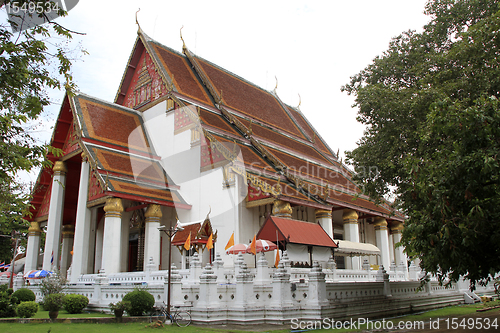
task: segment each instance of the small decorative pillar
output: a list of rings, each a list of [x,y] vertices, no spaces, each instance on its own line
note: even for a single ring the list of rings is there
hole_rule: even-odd
[[[202,271],[201,264],[202,266],[201,261],[197,252],[195,252],[191,259],[190,264],[189,271],[190,269],[190,275],[189,279],[188,284],[194,285],[195,284],[199,284],[199,279]]]
[[[149,204],[145,214],[145,240],[144,257],[144,269],[146,268],[146,264],[151,257],[155,263],[160,263],[160,242],[161,236],[159,228],[160,226],[160,220],[162,216],[161,206],[156,204]]]
[[[217,251],[215,259],[213,263],[214,273],[216,274],[218,283],[225,283],[224,265],[224,261],[222,259],[220,255]]]
[[[121,260],[121,248],[122,222],[121,217],[124,210],[121,198],[109,198],[104,207],[105,214],[104,229],[102,252],[102,268],[104,268],[107,274],[111,274],[120,272]]]
[[[251,300],[253,300],[253,276],[245,263],[243,263],[240,270],[240,273],[236,275],[236,284],[235,307],[237,308],[245,308],[249,305]]]
[[[172,263],[171,270],[171,306],[179,306],[183,305],[184,301],[182,290],[182,277],[179,273],[179,271],[176,266]],[[168,272],[164,279],[164,299],[166,300],[168,296]]]
[[[71,265],[73,244],[74,239],[75,227],[74,225],[62,225],[62,246],[61,253],[60,274],[66,277],[67,271]]]
[[[287,307],[291,307],[293,306],[291,290],[290,275],[284,267],[283,262],[280,262],[276,271],[273,275],[272,280],[273,291],[272,298],[270,305],[272,307],[282,308]]]
[[[49,211],[48,216],[44,255],[43,264],[43,269],[53,271],[59,267],[59,250],[60,246],[61,230],[64,208],[64,197],[66,177],[67,169],[64,162],[58,161],[54,163],[53,171],[54,171],[51,190]]]
[[[219,303],[219,298],[217,292],[217,277],[212,268],[210,264],[207,264],[204,269],[200,277],[200,281],[199,300],[196,307],[205,309],[210,308],[214,308],[218,307]]]
[[[344,239],[349,241],[358,243],[360,242],[359,235],[358,214],[355,210],[349,209],[343,209],[343,219]],[[345,261],[347,269],[360,270],[360,257],[346,257]]]
[[[369,263],[368,259],[364,259],[363,261],[362,268],[363,270],[370,271],[371,267]]]
[[[269,273],[268,262],[264,254],[264,252],[260,252],[259,258],[257,262],[257,269],[256,278],[254,282],[254,284],[259,285],[265,285],[270,283],[270,278]]]
[[[291,274],[291,262],[287,254],[287,253],[286,249],[283,253],[282,257],[280,261],[281,262],[283,263],[283,266],[287,273],[290,274]]]
[[[31,222],[31,225],[28,230],[28,239],[26,253],[26,258],[24,270],[24,273],[34,270],[38,269],[38,262],[40,246],[40,238],[42,231],[39,222]]]
[[[380,265],[376,277],[376,281],[379,282],[383,282],[383,294],[387,297],[392,297],[389,279],[389,275],[385,270],[383,265]]]
[[[384,267],[390,267],[390,255],[389,251],[388,230],[387,223],[386,219],[381,217],[377,217],[374,224],[376,237],[377,246],[378,246],[381,252],[381,262]]]
[[[94,290],[93,301],[90,302],[98,306],[104,302],[101,302],[102,298],[102,287],[108,284],[108,279],[107,277],[104,269],[101,269],[98,274],[94,279]]]
[[[81,275],[88,273],[90,244],[91,220],[91,212],[87,205],[90,171],[87,153],[82,153],[82,158],[78,196],[76,216],[75,229],[74,245],[71,268],[72,268],[70,283],[76,283]]]
[[[319,223],[329,236],[333,239],[334,235],[333,234],[332,210],[316,209],[315,214],[316,221]]]
[[[242,253],[238,253],[236,258],[234,266],[235,266],[235,276],[239,274],[241,270],[241,268],[245,261]]]
[[[414,281],[418,280],[419,270],[418,268],[413,261],[412,261],[409,268],[409,280]]]
[[[329,304],[328,300],[326,297],[326,288],[325,273],[323,273],[318,261],[314,261],[313,266],[310,271],[308,275],[309,279],[308,284],[308,292],[307,305],[316,307],[321,306],[325,306]]]

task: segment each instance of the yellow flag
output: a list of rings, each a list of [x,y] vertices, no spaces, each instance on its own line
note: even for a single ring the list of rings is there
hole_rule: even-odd
[[[233,232],[226,246],[225,245],[225,250],[228,250],[230,247],[234,246],[234,232]]]
[[[206,244],[206,248],[209,250],[213,248],[213,236],[211,232],[211,235],[210,235]]]
[[[251,253],[254,253],[252,254],[256,255],[256,235],[254,235],[254,237],[250,247]]]
[[[185,245],[184,243],[184,248],[188,251],[189,251],[191,246],[190,241],[191,232],[186,240]]]
[[[275,262],[275,266],[277,269],[279,264],[280,258],[280,256],[279,249],[280,248],[276,249],[276,257]]]

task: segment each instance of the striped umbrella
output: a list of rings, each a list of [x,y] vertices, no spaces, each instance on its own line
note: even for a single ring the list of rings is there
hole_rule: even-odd
[[[43,270],[32,271],[27,277],[28,278],[42,278],[47,276],[51,274],[53,274],[53,272],[45,270],[41,269]]]
[[[234,254],[243,253],[247,253],[247,248],[248,250],[249,246],[245,244],[236,244],[232,246],[227,250],[226,249],[226,254]]]
[[[257,239],[255,243],[256,247],[256,252],[265,252],[272,251],[277,249],[277,245],[271,241],[259,239],[258,241]],[[251,250],[249,245],[246,251],[247,253],[251,253]]]

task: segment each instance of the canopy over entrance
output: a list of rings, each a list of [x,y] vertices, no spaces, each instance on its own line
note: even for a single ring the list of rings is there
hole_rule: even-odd
[[[335,254],[342,256],[351,256],[374,255],[380,255],[381,252],[379,248],[372,244],[366,243],[360,243],[344,240],[337,240],[338,247]]]

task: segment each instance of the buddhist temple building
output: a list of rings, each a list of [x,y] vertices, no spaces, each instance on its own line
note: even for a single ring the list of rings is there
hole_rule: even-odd
[[[80,92],[66,95],[57,118],[50,144],[61,151],[60,156],[47,155],[53,166],[40,171],[33,193],[25,272],[40,268],[61,271],[75,284],[82,275],[102,273],[107,274],[142,271],[152,264],[155,270],[167,270],[169,251],[177,268],[188,269],[190,257],[196,252],[204,264],[213,261],[217,252],[227,268],[234,264],[235,256],[225,253],[225,246],[234,233],[234,243],[249,244],[254,236],[277,242],[280,250],[287,250],[289,261],[311,265],[313,260],[324,266],[333,253],[337,269],[361,270],[363,264],[388,267],[392,265],[408,267],[402,247],[398,247],[405,218],[386,203],[377,204],[352,181],[353,175],[306,118],[300,108],[288,105],[281,100],[276,91],[267,91],[209,61],[195,55],[184,44],[181,53],[150,39],[140,28],[114,101],[104,101]],[[172,239],[172,246],[160,226],[173,227],[183,227]],[[248,267],[255,267],[254,257],[244,256]],[[45,247],[40,249],[41,232],[46,232]],[[265,255],[274,264],[274,251]],[[206,249],[209,236],[215,248]],[[183,247],[190,236],[190,251]],[[37,259],[43,251],[43,260]]]

